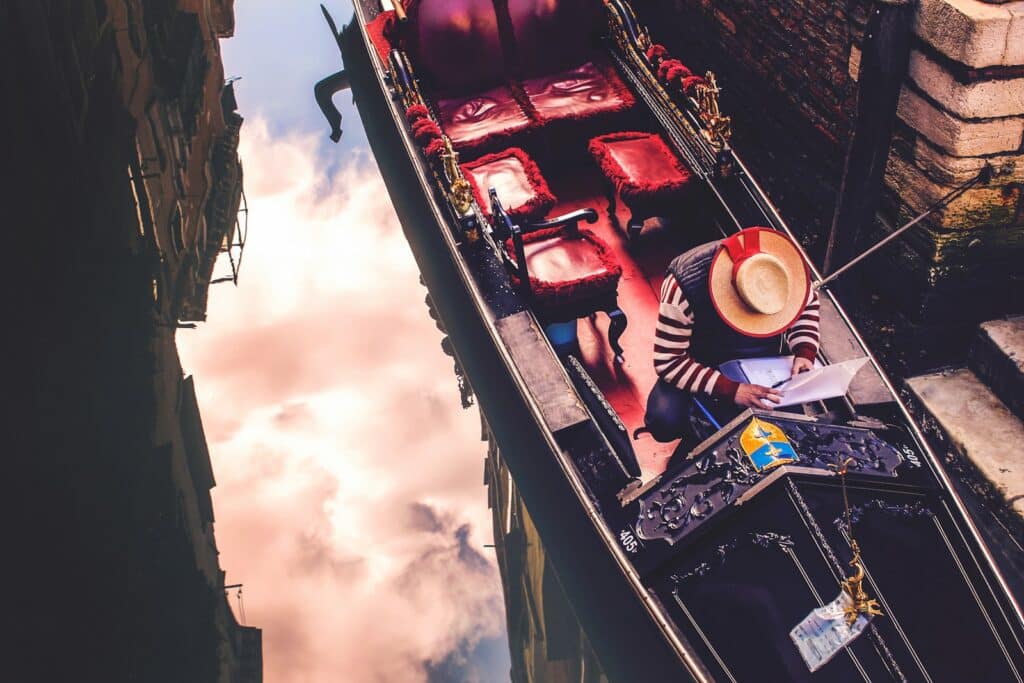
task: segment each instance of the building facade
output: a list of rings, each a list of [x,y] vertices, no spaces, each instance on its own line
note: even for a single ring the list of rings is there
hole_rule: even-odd
[[[544,549],[539,534],[493,437],[488,437],[488,451],[485,463],[485,482],[488,488],[488,505],[492,512],[494,545],[503,588],[511,662],[510,680],[514,683],[608,683],[596,655],[575,615]]]
[[[251,683],[262,680],[261,631],[241,623],[229,605],[214,535],[213,474],[192,379],[183,374],[174,340],[178,329],[204,319],[210,283],[237,282],[245,224],[242,169],[237,150],[242,120],[223,72],[219,43],[235,30],[231,0],[13,0],[0,5],[0,72],[4,95],[4,202],[10,266],[4,269],[12,363],[6,381],[11,400],[5,452],[11,501],[22,514],[8,519],[7,538],[22,561],[9,564],[11,595],[4,608],[9,631],[7,677],[14,681],[90,680]]]

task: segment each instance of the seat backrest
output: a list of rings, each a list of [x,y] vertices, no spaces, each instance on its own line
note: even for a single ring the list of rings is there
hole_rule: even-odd
[[[407,40],[407,47],[417,73],[429,84],[441,92],[455,94],[482,90],[505,81],[505,65],[494,7],[492,0],[413,0],[409,7],[410,28]]]
[[[519,76],[526,78],[545,75],[576,66],[592,59],[595,51],[596,37],[600,35],[605,24],[605,16],[602,0],[505,0],[507,4],[515,39],[516,58],[521,72]]]
[[[601,30],[604,20],[602,0],[412,0],[409,7],[410,29],[406,45],[418,73],[434,88],[447,93],[479,91],[511,79],[544,75],[588,61],[593,53],[594,38]]]

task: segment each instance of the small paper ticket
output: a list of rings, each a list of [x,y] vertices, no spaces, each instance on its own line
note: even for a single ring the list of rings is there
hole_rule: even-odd
[[[852,625],[847,625],[845,608],[853,604],[851,599],[844,590],[835,600],[810,612],[808,616],[791,630],[790,636],[811,672],[815,672],[830,660],[863,632],[870,620],[868,615],[861,614]]]

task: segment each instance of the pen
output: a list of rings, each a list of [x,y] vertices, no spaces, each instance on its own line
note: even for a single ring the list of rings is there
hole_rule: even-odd
[[[795,375],[788,378],[779,381],[769,387],[770,389],[774,389],[779,387],[787,383],[791,380],[794,379]],[[797,374],[802,374],[805,372],[809,372],[809,370],[803,370]]]

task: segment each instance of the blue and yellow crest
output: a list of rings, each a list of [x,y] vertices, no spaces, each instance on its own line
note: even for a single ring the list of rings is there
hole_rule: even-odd
[[[797,461],[798,457],[790,442],[783,431],[777,426],[754,417],[740,436],[740,446],[743,451],[750,459],[755,469],[759,472],[765,471],[775,467]]]

